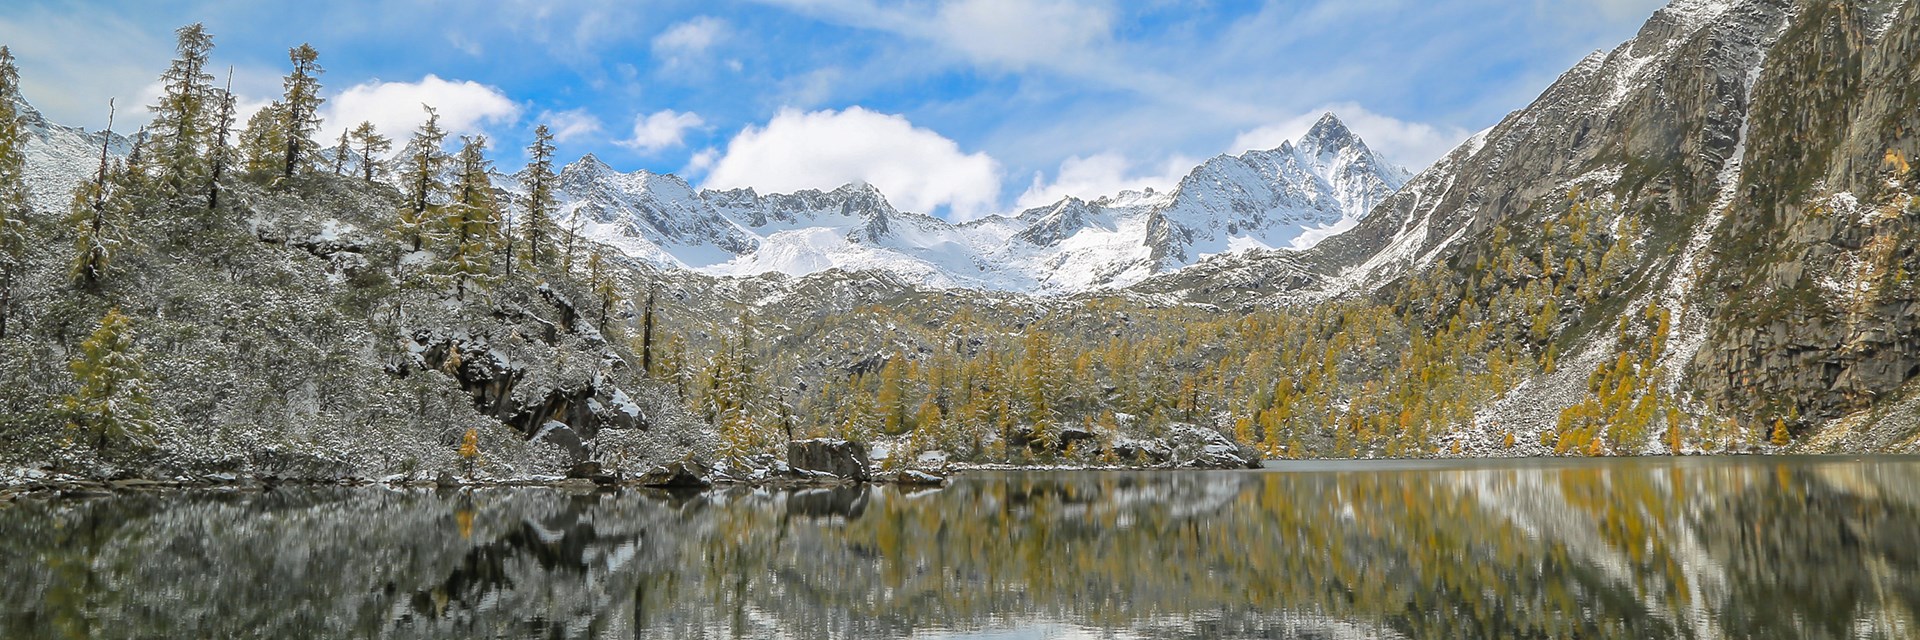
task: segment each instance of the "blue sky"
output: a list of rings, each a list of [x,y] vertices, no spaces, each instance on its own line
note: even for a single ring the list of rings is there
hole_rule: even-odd
[[[491,136],[501,168],[518,169],[534,123],[547,122],[565,134],[559,151],[565,160],[591,152],[618,169],[679,173],[697,185],[783,191],[863,180],[880,187],[901,207],[962,219],[1049,201],[1065,194],[1093,197],[1126,188],[1171,187],[1192,166],[1214,154],[1277,146],[1330,108],[1391,160],[1417,170],[1471,133],[1522,107],[1579,58],[1629,38],[1661,0],[1328,0],[1249,2],[1214,0],[646,0],[576,0],[271,2],[244,0],[120,2],[11,0],[0,7],[0,43],[13,47],[27,97],[56,121],[100,128],[108,96],[145,105],[172,51],[174,27],[202,21],[216,38],[215,64],[236,67],[236,90],[254,107],[277,96],[287,47],[310,41],[322,54],[331,130],[369,119],[398,139],[420,120],[418,103],[431,101],[457,131]]]

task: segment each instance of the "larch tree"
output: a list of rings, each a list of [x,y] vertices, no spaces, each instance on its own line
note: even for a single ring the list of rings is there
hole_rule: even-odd
[[[351,130],[350,135],[353,147],[357,149],[361,159],[364,179],[370,182],[374,180],[381,169],[382,161],[378,158],[392,149],[392,141],[379,133],[370,121],[364,121]]]
[[[499,234],[500,216],[490,180],[490,162],[485,158],[486,140],[484,136],[463,137],[462,148],[457,158],[458,176],[452,206],[448,207],[446,216],[447,234],[452,243],[446,259],[448,268],[455,280],[456,298],[463,299],[467,283],[491,273],[491,251]]]
[[[26,222],[30,211],[28,186],[25,177],[24,145],[26,140],[15,105],[20,98],[17,68],[8,47],[0,46],[0,339],[6,338],[13,305],[13,289],[24,272],[27,245]]]
[[[619,300],[619,290],[618,283],[607,264],[608,260],[603,249],[595,248],[590,254],[588,268],[588,283],[599,304],[599,317],[602,330],[607,331],[611,329],[609,323],[611,311]]]
[[[288,137],[285,127],[285,104],[280,102],[274,102],[252,115],[241,135],[240,149],[246,173],[258,180],[265,180],[282,168],[282,160]]]
[[[536,128],[534,141],[528,148],[530,160],[521,180],[527,195],[527,217],[522,229],[525,236],[529,261],[536,268],[544,265],[543,254],[556,236],[553,216],[556,200],[553,187],[556,177],[553,171],[553,157],[554,151],[553,136],[547,125],[541,124]]]
[[[324,71],[317,62],[318,52],[308,44],[303,44],[288,51],[292,69],[283,81],[285,112],[286,149],[283,177],[292,177],[297,168],[301,167],[307,150],[316,147],[311,138],[320,126],[319,108],[326,100],[319,95],[321,86],[317,77]]]
[[[62,399],[60,406],[67,417],[70,431],[93,447],[97,453],[106,453],[110,446],[123,443],[141,443],[151,436],[153,430],[152,403],[148,393],[147,376],[135,346],[132,321],[115,307],[103,316],[97,329],[79,347],[80,356],[68,365],[78,388]]]
[[[157,137],[153,154],[159,169],[159,178],[168,195],[182,195],[196,191],[207,170],[205,151],[210,147],[220,98],[213,84],[213,76],[205,69],[214,43],[201,24],[197,23],[177,29],[177,55],[161,78],[162,93],[158,103],[148,107],[154,116],[151,126]]]
[[[448,162],[443,148],[448,133],[439,126],[438,113],[432,106],[422,105],[429,117],[414,134],[406,147],[401,176],[406,192],[406,205],[400,216],[400,232],[415,252],[421,250],[430,231],[428,223],[435,199],[446,189],[440,175]]]

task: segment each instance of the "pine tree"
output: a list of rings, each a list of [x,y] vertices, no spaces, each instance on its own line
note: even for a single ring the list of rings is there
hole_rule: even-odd
[[[1776,447],[1785,447],[1791,443],[1791,435],[1783,418],[1776,418],[1771,431],[1770,443]]]
[[[381,168],[380,156],[392,149],[392,141],[377,132],[371,121],[364,121],[351,130],[352,146],[356,147],[361,157],[364,179],[370,182],[374,180]]]
[[[283,177],[290,178],[303,163],[306,150],[315,147],[311,137],[319,127],[319,107],[325,100],[319,96],[320,87],[318,76],[324,71],[317,63],[317,52],[307,43],[290,50],[288,55],[293,67],[283,81],[285,110],[286,151]]]
[[[533,266],[538,267],[544,264],[542,255],[555,236],[553,217],[555,202],[553,184],[556,178],[552,169],[554,148],[552,134],[544,123],[535,129],[535,140],[528,148],[530,160],[522,179],[528,197],[527,210],[528,216],[524,228],[530,261]]]
[[[20,98],[17,69],[9,49],[0,45],[0,339],[6,338],[13,305],[13,289],[24,273],[27,247],[26,226],[30,210],[28,185],[26,184],[24,146],[26,140],[15,105]]]
[[[433,107],[423,105],[428,117],[407,145],[402,177],[407,193],[407,204],[400,217],[401,232],[414,251],[421,251],[429,231],[427,223],[434,199],[445,190],[440,176],[447,161],[443,148],[447,134],[440,126],[437,112]]]
[[[101,319],[98,329],[79,346],[81,357],[68,365],[79,388],[62,399],[61,408],[68,418],[70,430],[100,453],[105,453],[111,445],[122,443],[142,443],[153,433],[152,404],[147,394],[146,375],[135,347],[131,320],[115,308]]]
[[[203,153],[210,145],[220,98],[212,84],[213,76],[205,69],[214,43],[201,24],[197,23],[177,29],[177,55],[161,78],[162,94],[159,102],[148,108],[155,114],[152,126],[159,136],[156,153],[161,184],[173,195],[185,194],[195,189],[207,170]]]

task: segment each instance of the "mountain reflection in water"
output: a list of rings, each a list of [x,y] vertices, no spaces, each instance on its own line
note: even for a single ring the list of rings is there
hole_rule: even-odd
[[[699,493],[509,489],[454,492],[283,488],[268,492],[177,492],[0,504],[0,637],[663,637],[1549,637],[1914,637],[1920,596],[1920,461],[1823,459],[1604,460],[1563,463],[1308,463],[1257,472],[1037,472],[969,474],[938,490],[861,487],[791,491],[731,489]]]

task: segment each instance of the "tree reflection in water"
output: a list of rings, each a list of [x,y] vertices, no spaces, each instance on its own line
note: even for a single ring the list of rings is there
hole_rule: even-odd
[[[791,491],[729,489],[700,493],[526,489],[446,492],[334,489],[136,494],[80,501],[19,501],[0,507],[0,637],[37,637],[856,637],[961,636],[1021,628],[1041,636],[1089,627],[1117,637],[1912,637],[1920,590],[1920,463],[1904,460],[1653,460],[1566,463],[1332,463],[1265,472],[976,474],[938,490],[861,487]]]

